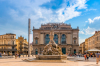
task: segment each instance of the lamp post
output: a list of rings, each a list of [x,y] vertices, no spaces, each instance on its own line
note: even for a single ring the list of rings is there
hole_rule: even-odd
[[[71,51],[72,47],[70,46],[69,50],[70,48],[70,53],[71,55]]]

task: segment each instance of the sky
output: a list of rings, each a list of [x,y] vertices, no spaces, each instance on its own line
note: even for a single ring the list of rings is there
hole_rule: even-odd
[[[77,26],[78,26],[80,30],[79,33],[79,44],[85,41],[85,39],[92,36],[95,32],[100,30],[100,0],[0,0],[0,35],[2,35],[8,33],[12,33],[16,34],[16,38],[18,38],[21,34],[24,38],[28,39],[28,20],[30,17],[31,21],[31,34],[33,34],[32,30],[34,25],[35,28],[40,28],[41,24],[44,24],[52,22],[58,23],[62,23],[63,22],[67,24],[71,24],[72,29],[73,28],[77,28]]]

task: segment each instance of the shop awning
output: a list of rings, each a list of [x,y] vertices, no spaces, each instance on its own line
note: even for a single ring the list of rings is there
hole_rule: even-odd
[[[88,50],[85,52],[90,52],[95,51],[93,52],[97,51],[100,51],[100,50],[95,48],[93,49]]]

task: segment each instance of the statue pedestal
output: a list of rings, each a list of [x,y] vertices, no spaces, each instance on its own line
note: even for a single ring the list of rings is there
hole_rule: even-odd
[[[60,60],[67,59],[67,55],[36,55],[36,57],[35,55],[36,59],[41,60]]]

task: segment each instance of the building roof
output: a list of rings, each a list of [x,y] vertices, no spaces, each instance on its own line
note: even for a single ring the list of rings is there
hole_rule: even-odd
[[[79,30],[79,27],[78,27],[74,29],[72,29],[71,25],[70,24],[60,23],[48,23],[46,24],[41,24],[41,27],[38,29],[34,29],[34,26],[33,29],[34,30]]]
[[[15,35],[17,34],[9,33],[5,33],[7,34],[0,35],[0,36],[7,35]]]

